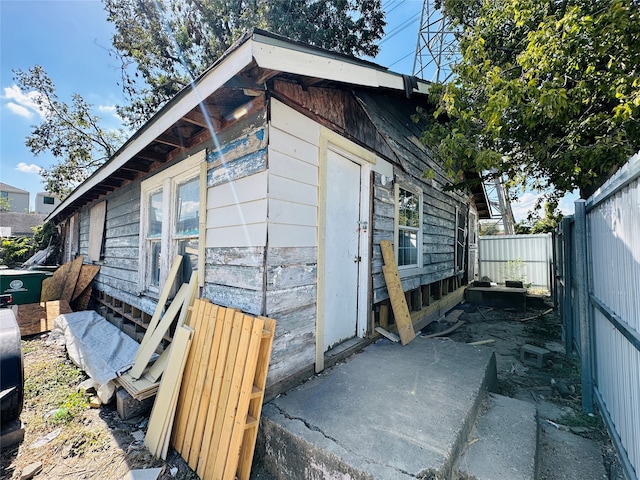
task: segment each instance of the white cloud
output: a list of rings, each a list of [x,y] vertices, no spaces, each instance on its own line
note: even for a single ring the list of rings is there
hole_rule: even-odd
[[[37,91],[33,91],[25,93],[16,85],[4,88],[4,93],[3,98],[9,100],[7,106],[13,113],[30,119],[35,113],[44,119],[47,110],[42,105],[38,105],[37,101],[40,95]]]
[[[8,102],[7,105],[8,109],[13,113],[17,115],[28,119],[32,118],[33,114],[30,110],[25,107],[12,102]]]
[[[536,202],[542,195],[541,193],[536,193],[528,191],[521,195],[517,201],[511,201],[511,207],[513,212],[514,218],[516,222],[521,221],[526,219],[530,211],[534,210]]]
[[[33,174],[39,174],[41,169],[41,167],[35,164],[27,164],[23,162],[21,162],[16,166],[16,170],[17,170],[24,173]]]
[[[114,105],[100,105],[99,104],[98,109],[100,112],[113,113],[116,111],[116,106]]]

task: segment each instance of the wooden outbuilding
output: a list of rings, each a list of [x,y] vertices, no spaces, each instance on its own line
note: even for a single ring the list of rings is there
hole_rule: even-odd
[[[448,179],[420,139],[421,127],[412,119],[417,107],[432,111],[428,96],[430,83],[387,71],[385,67],[255,30],[247,34],[187,88],[165,105],[108,161],[53,211],[48,218],[63,227],[65,262],[83,254],[86,262],[101,265],[94,283],[94,299],[105,317],[116,317],[124,330],[139,340],[154,311],[174,258],[180,253],[185,259],[179,278],[188,281],[192,269],[199,269],[200,295],[218,304],[277,319],[267,387],[272,396],[314,371],[320,371],[341,352],[377,335],[375,327],[394,330],[379,241],[391,240],[403,290],[416,328],[460,302],[463,286],[474,279],[478,219],[489,215],[487,201],[481,185],[471,192],[447,191]]]

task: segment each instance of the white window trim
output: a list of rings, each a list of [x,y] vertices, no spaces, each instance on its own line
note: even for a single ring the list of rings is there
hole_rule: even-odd
[[[149,287],[149,269],[148,254],[146,247],[149,209],[148,202],[149,195],[156,190],[163,188],[163,202],[167,201],[165,194],[170,191],[168,208],[163,208],[162,215],[163,230],[161,236],[161,251],[168,253],[161,256],[160,285],[166,283],[168,273],[176,255],[176,242],[173,242],[171,228],[175,215],[175,207],[177,188],[179,184],[194,178],[200,178],[200,201],[201,209],[206,200],[206,189],[202,189],[202,170],[201,165],[205,160],[207,151],[203,150],[187,158],[151,177],[141,183],[140,229],[139,246],[139,264],[138,287],[139,292],[155,297],[159,295],[159,291]],[[199,259],[204,256],[203,232],[199,232]],[[198,225],[201,230],[202,225]]]
[[[423,207],[423,193],[421,188],[414,186],[395,182],[394,189],[394,253],[398,267],[399,273],[422,268],[423,264],[423,230],[424,226]],[[399,233],[400,229],[399,220],[399,200],[400,188],[418,196],[419,206],[419,227],[417,230],[417,244],[418,248],[417,257],[417,264],[399,266]]]

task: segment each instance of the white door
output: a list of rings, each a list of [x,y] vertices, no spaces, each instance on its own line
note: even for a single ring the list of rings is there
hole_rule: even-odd
[[[339,154],[330,150],[327,153],[327,178],[325,238],[325,287],[324,310],[324,351],[356,335],[358,312],[358,282],[360,263],[359,241],[361,184],[361,166]]]

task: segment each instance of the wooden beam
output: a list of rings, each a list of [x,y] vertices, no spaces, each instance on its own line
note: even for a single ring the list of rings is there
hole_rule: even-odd
[[[415,338],[415,332],[400,279],[392,248],[391,242],[383,239],[380,243],[385,264],[383,267],[383,271],[390,299],[402,345],[405,345]]]

